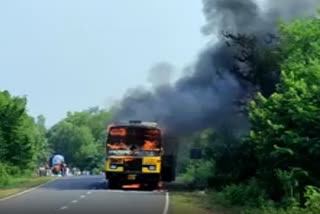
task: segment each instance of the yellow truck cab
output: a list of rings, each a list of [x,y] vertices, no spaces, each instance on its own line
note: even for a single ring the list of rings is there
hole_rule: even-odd
[[[128,186],[140,187],[157,188],[159,181],[161,181],[162,161],[162,156],[164,151],[162,143],[162,134],[156,123],[136,121],[131,121],[128,123],[121,123],[108,126],[108,138],[106,144],[106,180],[108,178],[109,188],[120,188]]]

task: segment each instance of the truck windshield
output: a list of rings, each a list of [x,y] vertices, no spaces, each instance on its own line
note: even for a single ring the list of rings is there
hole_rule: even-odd
[[[161,134],[160,130],[154,128],[134,127],[114,127],[109,130],[109,134],[107,142],[107,155],[128,156],[159,156],[161,151]]]

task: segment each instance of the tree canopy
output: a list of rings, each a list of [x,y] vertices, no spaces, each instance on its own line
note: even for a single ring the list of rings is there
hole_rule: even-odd
[[[96,109],[98,108],[93,108],[82,112],[68,113],[66,118],[52,127],[48,132],[47,136],[50,146],[54,152],[64,155],[67,163],[74,167],[78,167],[82,170],[91,170],[95,168],[99,168],[103,163],[105,151],[104,144],[107,132],[106,131],[107,124],[111,117],[111,113],[107,111]]]
[[[16,166],[23,170],[32,169],[38,164],[46,158],[48,150],[48,144],[45,135],[46,129],[44,124],[45,120],[43,116],[39,116],[37,120],[29,116],[26,109],[27,100],[26,98],[14,97],[10,95],[8,91],[1,91],[0,96],[0,162],[6,164]]]

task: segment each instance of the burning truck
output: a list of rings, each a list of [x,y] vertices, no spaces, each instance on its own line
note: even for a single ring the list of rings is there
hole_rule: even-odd
[[[110,125],[108,128],[108,138],[106,144],[106,179],[108,179],[110,189],[121,188],[131,188],[147,187],[151,189],[156,189],[161,181],[169,182],[175,180],[175,156],[166,150],[163,134],[157,123],[136,121],[131,121],[127,123],[121,123]]]

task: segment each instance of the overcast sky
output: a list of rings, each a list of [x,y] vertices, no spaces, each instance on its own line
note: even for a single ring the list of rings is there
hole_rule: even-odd
[[[8,90],[11,94],[21,96],[26,95],[28,99],[28,111],[34,116],[42,114],[47,118],[48,125],[52,125],[63,118],[67,111],[76,111],[86,109],[92,106],[102,106],[114,99],[120,99],[127,89],[140,85],[147,85],[148,70],[156,63],[166,61],[172,63],[178,70],[194,61],[200,49],[204,46],[206,39],[201,33],[200,29],[204,24],[201,1],[171,0],[159,0],[155,1],[147,0],[120,0],[114,1],[100,0],[57,0],[53,1],[35,0],[11,0],[0,2],[0,90]]]

